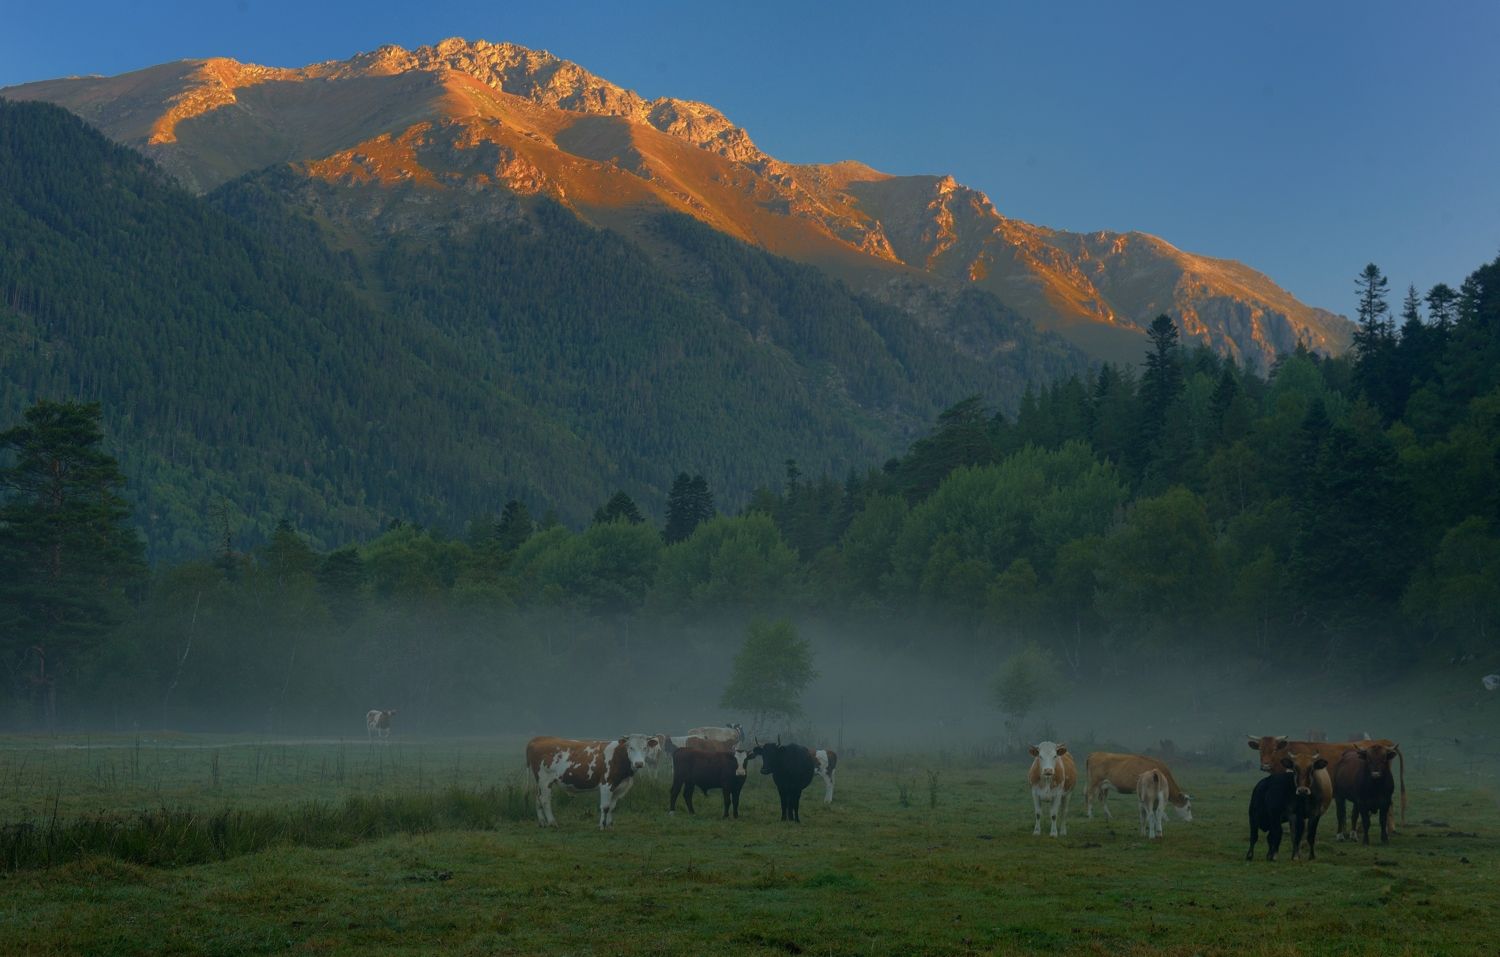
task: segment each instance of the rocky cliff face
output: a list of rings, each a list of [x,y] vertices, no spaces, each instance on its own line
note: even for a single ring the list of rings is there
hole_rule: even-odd
[[[913,281],[954,288],[976,285],[1103,358],[1138,358],[1144,328],[1160,312],[1174,316],[1186,337],[1264,366],[1299,340],[1334,354],[1348,347],[1354,326],[1342,317],[1302,304],[1263,275],[1239,263],[1193,255],[1142,233],[1067,233],[1007,218],[980,192],[939,176],[892,177],[855,162],[820,165],[786,165],[758,150],[748,134],[710,105],[671,98],[647,100],[548,53],[508,44],[451,40],[410,51],[395,46],[292,71],[220,59],[177,62],[115,77],[65,78],[4,89],[0,96],[51,101],[69,108],[113,138],[148,153],[188,187],[203,192],[248,171],[289,162],[307,179],[306,198],[333,218],[373,229],[444,233],[515,213],[526,197],[545,192],[589,218],[632,233],[647,209],[673,208],[782,255],[820,265],[855,284],[900,302]]]

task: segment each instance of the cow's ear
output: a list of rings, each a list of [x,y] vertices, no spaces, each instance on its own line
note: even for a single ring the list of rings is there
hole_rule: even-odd
[[[1288,747],[1288,739],[1284,735],[1275,739],[1274,750],[1280,750]]]
[[[1028,749],[1029,754],[1035,757],[1039,756],[1039,751],[1037,747],[1033,746]]]
[[[1259,751],[1261,747],[1259,740],[1252,737],[1248,743],[1248,747],[1253,750]]]
[[[1361,760],[1368,761],[1369,755],[1367,750],[1363,748],[1356,748],[1355,752]]]
[[[1059,744],[1056,748],[1056,753],[1060,755],[1068,753],[1066,745]]]
[[[1315,770],[1321,770],[1326,768],[1328,764],[1327,760],[1319,756],[1312,765]]]
[[[1294,769],[1294,763],[1290,757],[1282,757],[1281,762],[1282,766],[1289,770]]]

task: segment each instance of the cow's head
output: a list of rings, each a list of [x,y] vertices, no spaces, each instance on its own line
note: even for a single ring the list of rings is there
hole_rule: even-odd
[[[1390,770],[1390,764],[1394,757],[1395,747],[1388,748],[1378,744],[1373,744],[1366,747],[1359,747],[1355,749],[1359,758],[1367,763],[1372,779],[1378,779]]]
[[[653,754],[659,762],[662,747],[660,735],[630,734],[619,739],[619,745],[625,748],[627,759],[632,770],[641,770]]]
[[[1259,736],[1249,735],[1248,747],[1259,752],[1260,756],[1260,770],[1273,773],[1280,765],[1280,761],[1283,756],[1279,752],[1285,751],[1288,746],[1287,736]]]
[[[1303,753],[1282,757],[1280,761],[1282,767],[1294,775],[1295,789],[1298,796],[1312,795],[1317,784],[1315,773],[1327,767],[1327,760],[1316,754]]]
[[[736,764],[735,775],[739,777],[745,777],[747,774],[748,761],[753,757],[752,753],[741,749],[736,749],[732,754]]]
[[[1174,796],[1169,796],[1169,803],[1173,805],[1176,814],[1181,821],[1192,822],[1192,799],[1190,795],[1180,792]]]
[[[1041,776],[1044,781],[1061,780],[1064,776],[1064,770],[1062,756],[1068,753],[1065,745],[1047,741],[1029,748],[1029,753],[1037,759]]]
[[[771,774],[780,748],[780,744],[767,742],[765,743],[757,742],[757,746],[750,752],[750,757],[760,757],[762,761],[761,774]]]

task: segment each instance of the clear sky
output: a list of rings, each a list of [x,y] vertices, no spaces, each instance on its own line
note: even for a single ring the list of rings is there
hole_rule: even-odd
[[[1240,260],[1266,273],[1308,303],[1352,315],[1354,274],[1370,260],[1383,267],[1395,290],[1457,282],[1500,249],[1500,3],[1014,3],[802,3],[360,2],[245,0],[0,1],[0,85],[88,72],[110,75],[178,58],[221,56],[282,67],[341,58],[390,42],[409,48],[457,35],[546,49],[643,95],[698,99],[721,109],[771,155],[793,163],[857,159],[892,174],[945,173],[988,193],[1003,214],[1067,230],[1145,230],[1191,251]]]

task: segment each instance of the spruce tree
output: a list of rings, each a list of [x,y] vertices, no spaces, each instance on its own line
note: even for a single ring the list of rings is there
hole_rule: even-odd
[[[1389,308],[1386,298],[1388,280],[1372,262],[1356,277],[1358,328],[1354,334],[1354,348],[1356,359],[1354,382],[1386,419],[1399,416],[1400,392],[1394,385],[1398,375],[1394,322],[1389,318]]]
[[[680,471],[674,481],[669,494],[667,506],[667,520],[662,533],[663,542],[669,545],[686,540],[700,521],[697,506],[693,479],[684,471]]]
[[[1179,335],[1175,324],[1167,315],[1159,315],[1149,327],[1148,334],[1153,347],[1146,359],[1146,369],[1141,382],[1140,391],[1142,413],[1136,458],[1143,472],[1150,461],[1160,456],[1159,443],[1165,431],[1168,411],[1184,388],[1184,378],[1178,354]]]
[[[1446,284],[1438,283],[1429,290],[1425,298],[1427,304],[1430,323],[1435,328],[1446,330],[1451,329],[1457,319],[1458,311],[1459,293]]]
[[[531,518],[525,504],[517,500],[511,500],[504,508],[495,533],[495,538],[502,552],[513,551],[529,539],[535,530],[535,524]]]
[[[124,586],[144,575],[143,544],[131,522],[131,507],[119,493],[127,481],[116,460],[101,449],[100,403],[40,401],[25,412],[25,423],[0,433],[0,451],[14,454],[14,465],[0,471],[0,487],[7,495],[0,512],[0,637],[11,660],[27,660],[25,672],[43,721],[49,729],[55,724],[57,678],[71,662],[99,644],[122,620]]]
[[[618,490],[605,505],[601,506],[595,511],[593,525],[607,524],[623,518],[633,524],[641,524],[644,519],[630,496],[622,490]]]

